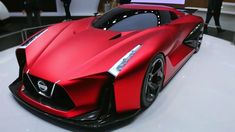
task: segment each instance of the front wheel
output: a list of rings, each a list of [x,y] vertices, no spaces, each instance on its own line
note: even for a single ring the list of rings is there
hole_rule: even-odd
[[[158,94],[162,88],[164,79],[164,59],[163,55],[159,54],[152,59],[149,65],[146,73],[145,76],[142,88],[141,95],[141,104],[143,108],[146,108],[150,106],[154,101],[157,98]]]

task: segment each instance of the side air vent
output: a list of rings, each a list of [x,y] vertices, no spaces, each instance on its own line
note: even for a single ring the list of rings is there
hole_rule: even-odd
[[[26,60],[25,49],[17,49],[16,51],[16,55],[19,66],[19,78],[21,81],[22,77],[22,72],[24,67],[26,63]]]
[[[202,39],[203,29],[203,24],[198,24],[190,33],[187,37],[183,42],[185,44],[193,48],[196,48],[197,46],[198,41]]]
[[[119,34],[117,35],[116,35],[109,39],[109,40],[113,40],[121,37],[123,35]]]

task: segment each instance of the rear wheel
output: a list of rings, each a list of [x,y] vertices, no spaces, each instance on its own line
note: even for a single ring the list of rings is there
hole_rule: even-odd
[[[158,55],[154,57],[149,65],[146,73],[145,76],[141,93],[141,104],[143,108],[146,108],[150,106],[154,101],[157,98],[158,94],[162,88],[163,83],[164,79],[164,59],[163,55],[159,54]]]

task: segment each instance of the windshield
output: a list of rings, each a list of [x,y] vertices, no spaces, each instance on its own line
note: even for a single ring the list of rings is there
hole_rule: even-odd
[[[113,9],[102,16],[96,19],[93,23],[93,27],[105,30],[118,31],[122,32],[125,31],[137,30],[141,30],[157,26],[160,18],[159,16],[159,12],[155,10],[142,10],[130,9],[116,8],[114,9]]]

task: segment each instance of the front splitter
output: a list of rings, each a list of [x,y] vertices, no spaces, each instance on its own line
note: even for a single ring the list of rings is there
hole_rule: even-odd
[[[51,114],[40,110],[32,106],[20,98],[19,93],[18,95],[19,90],[22,85],[22,82],[17,79],[11,84],[9,86],[10,91],[12,92],[16,100],[21,104],[32,110],[37,113],[43,116],[45,116],[57,121],[71,125],[87,128],[97,128],[108,127],[108,126],[117,124],[133,118],[140,114],[142,110],[141,109],[139,110],[128,112],[121,114],[116,114],[116,113],[104,118],[95,120],[84,121],[83,122],[81,117],[85,115],[89,115],[89,113],[73,118],[65,118],[57,116]]]

